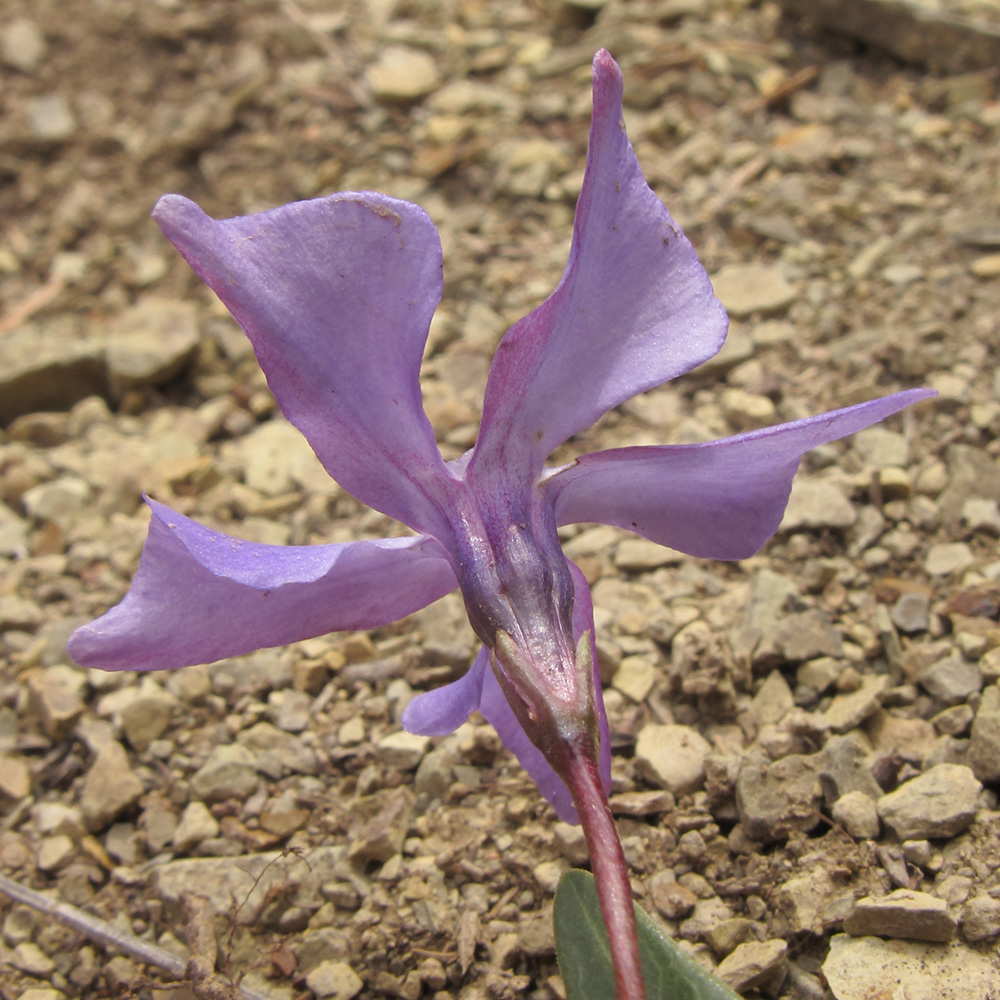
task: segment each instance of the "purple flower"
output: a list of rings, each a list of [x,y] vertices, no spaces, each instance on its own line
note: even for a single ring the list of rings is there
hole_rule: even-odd
[[[153,501],[149,535],[132,588],[118,606],[73,634],[68,650],[80,665],[109,669],[165,669],[206,662],[333,631],[372,628],[398,620],[459,587],[483,649],[463,678],[413,698],[402,719],[409,731],[438,736],[452,731],[479,708],[564,819],[577,817],[565,778],[564,744],[594,757],[607,789],[609,770],[607,727],[595,667],[593,614],[587,582],[560,550],[557,526],[584,521],[615,525],[697,557],[735,560],[753,555],[778,528],[800,457],[809,449],[852,433],[934,393],[918,388],[818,416],[705,444],[622,448],[588,454],[559,469],[544,465],[552,450],[630,397],[693,369],[721,349],[728,321],[690,244],[643,177],[622,124],[622,76],[603,49],[594,59],[594,108],[587,163],[567,269],[551,297],[506,333],[491,365],[477,444],[459,460],[444,462],[421,404],[419,370],[428,327],[442,291],[442,247],[432,222],[417,206],[372,192],[344,193],[219,222],[177,194],[163,197],[153,213],[163,231],[244,328],[284,415],[301,430],[332,477],[361,501],[415,529],[416,536],[307,547],[256,545],[213,531]]]

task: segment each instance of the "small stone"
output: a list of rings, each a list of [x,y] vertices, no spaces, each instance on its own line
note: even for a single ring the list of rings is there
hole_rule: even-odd
[[[819,808],[822,802],[822,792],[818,777],[818,756],[789,755],[773,762],[758,751],[753,751],[744,758],[736,783],[736,803],[740,821],[749,837],[763,844],[771,843],[785,838],[792,830],[808,831],[814,828],[820,820]]]
[[[891,613],[891,621],[900,631],[911,634],[927,630],[929,626],[930,594],[921,592],[908,592],[901,595],[894,604]]]
[[[970,896],[972,885],[972,880],[966,876],[950,875],[939,881],[934,887],[934,894],[945,901],[951,906],[957,907],[965,903]]]
[[[796,291],[777,267],[757,264],[735,264],[724,267],[712,277],[712,282],[715,293],[732,317],[740,319],[748,317],[755,313],[773,314],[787,309],[797,297]]]
[[[615,566],[626,572],[644,573],[666,565],[676,564],[681,558],[678,553],[659,544],[643,538],[627,538],[618,542],[615,552]]]
[[[839,933],[832,938],[828,955],[821,969],[835,1000],[867,1000],[909,997],[931,1000],[985,1000],[997,984],[995,957],[976,952],[958,942],[948,945],[908,940],[885,940],[872,936],[856,938]]]
[[[1000,505],[994,499],[970,498],[962,505],[962,520],[972,531],[980,531],[993,536],[1000,536]]]
[[[840,631],[832,625],[826,616],[817,609],[809,609],[798,613],[788,615],[772,625],[765,633],[788,662],[799,662],[825,656],[839,657],[844,650]]]
[[[1000,685],[995,684],[987,688],[983,693],[972,724],[970,741],[966,761],[978,779],[985,782],[995,782],[1000,780]]]
[[[657,672],[655,666],[646,658],[642,656],[630,656],[622,659],[621,664],[611,680],[611,686],[637,703],[643,702],[653,688]]]
[[[63,834],[43,838],[39,843],[36,853],[36,865],[40,871],[53,872],[64,866],[73,856],[75,852],[75,846],[71,838]]]
[[[255,755],[243,745],[225,744],[214,747],[205,762],[191,778],[191,788],[196,796],[206,802],[222,801],[229,798],[245,799],[257,789],[259,783]]]
[[[881,797],[877,802],[879,817],[900,839],[945,838],[953,837],[968,827],[976,814],[978,797],[982,787],[969,766],[943,763],[904,783],[896,790]]]
[[[382,738],[376,745],[376,749],[380,757],[387,767],[403,771],[415,770],[429,747],[430,741],[429,737],[409,733],[404,731],[398,731]]]
[[[365,739],[366,733],[364,721],[360,716],[353,716],[342,724],[338,732],[338,740],[341,745],[346,746],[354,746],[359,744]]]
[[[43,33],[35,22],[24,18],[15,18],[4,27],[0,39],[0,58],[8,65],[26,74],[31,74],[40,66],[47,54],[47,44]]]
[[[928,894],[907,889],[898,889],[881,898],[862,898],[843,922],[844,930],[853,937],[875,936],[947,943],[954,936],[956,921],[945,901]]]
[[[169,726],[173,710],[176,704],[175,698],[147,678],[145,683],[135,690],[135,694],[121,708],[119,717],[124,735],[132,747],[138,751],[145,751],[152,742],[160,737]]]
[[[351,1000],[362,990],[364,983],[354,970],[346,962],[336,961],[323,961],[306,974],[306,984],[320,1000]]]
[[[114,324],[106,342],[105,353],[110,389],[118,399],[131,389],[162,384],[178,376],[192,359],[200,341],[196,308],[190,303],[148,296],[121,315]]]
[[[982,895],[973,898],[966,903],[961,914],[961,926],[964,937],[969,941],[976,942],[993,939],[1000,935],[1000,900],[987,895]]]
[[[33,138],[43,142],[61,141],[70,137],[76,131],[76,121],[65,98],[58,94],[51,94],[32,98],[27,104],[29,129]]]
[[[833,733],[846,733],[856,728],[879,708],[883,695],[890,685],[890,679],[885,675],[864,675],[858,690],[845,694],[836,695],[823,715]]]
[[[32,713],[37,716],[47,734],[56,739],[66,736],[84,708],[83,694],[87,687],[87,680],[83,671],[76,667],[60,665],[30,672],[25,679],[28,692],[28,704]]]
[[[125,749],[115,740],[102,745],[85,777],[80,797],[80,805],[87,828],[92,832],[104,829],[115,819],[138,802],[144,790],[142,782],[132,770]]]
[[[172,837],[172,845],[175,850],[182,853],[188,852],[202,842],[218,836],[219,830],[219,823],[204,804],[199,801],[193,801],[187,805],[182,814]]]
[[[31,789],[31,778],[29,769],[23,757],[0,753],[0,795],[11,799],[20,800],[29,794]]]
[[[386,861],[401,851],[408,827],[413,805],[413,794],[404,786],[394,789],[386,789],[358,799],[352,804],[350,816],[350,857],[356,861]]]
[[[1000,277],[1000,254],[990,254],[979,257],[970,264],[970,270],[976,277],[985,278],[989,278]]]
[[[434,59],[424,51],[397,46],[388,46],[382,50],[376,63],[368,69],[368,79],[376,99],[392,101],[411,101],[419,99],[434,90],[438,85],[440,78]]]
[[[843,530],[852,526],[858,518],[855,508],[837,487],[829,483],[797,478],[793,484],[790,496],[779,531],[786,534],[801,531],[813,531],[828,528]]]
[[[787,943],[781,939],[761,942],[750,942],[740,945],[720,963],[714,974],[730,988],[741,993],[753,989],[758,989],[776,997],[788,972]]]
[[[641,729],[636,742],[635,761],[638,769],[649,781],[671,792],[676,796],[695,791],[703,785],[705,770],[705,760],[712,751],[711,745],[693,728],[680,725],[648,724]]]
[[[930,546],[924,561],[924,568],[929,575],[936,576],[944,576],[960,573],[972,566],[975,560],[974,554],[969,546],[963,542],[955,543],[940,543]]]
[[[666,918],[672,920],[682,919],[691,913],[697,901],[697,897],[691,890],[675,881],[671,872],[668,878],[667,873],[660,873],[651,880],[650,887],[650,892],[653,903],[657,910]]]
[[[37,485],[26,491],[22,498],[25,509],[31,518],[38,522],[53,522],[65,529],[71,527],[87,509],[91,494],[90,486],[83,480],[76,477],[64,477]]]
[[[880,824],[875,800],[861,791],[850,791],[835,802],[832,811],[833,819],[844,828],[848,834],[856,839],[873,839],[878,836]]]
[[[55,964],[37,945],[29,941],[18,943],[9,956],[10,965],[30,975],[40,978],[48,978],[55,970]]]
[[[953,705],[965,701],[982,688],[982,677],[976,664],[970,662],[960,655],[953,655],[938,661],[921,673],[918,679],[921,686],[926,690],[939,702],[945,705]]]
[[[966,703],[953,706],[938,713],[930,720],[939,733],[951,736],[961,736],[967,731],[975,716],[973,709]],[[967,759],[967,763],[975,769],[973,763]]]
[[[748,709],[748,713],[758,728],[779,723],[794,706],[793,694],[780,670],[773,670],[768,676],[755,694]]]

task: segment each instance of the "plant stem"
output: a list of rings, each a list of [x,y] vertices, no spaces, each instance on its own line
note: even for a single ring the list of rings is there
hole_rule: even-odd
[[[566,760],[564,777],[577,809],[587,844],[603,917],[609,940],[614,972],[617,1000],[645,1000],[646,996],[641,964],[633,899],[626,861],[595,761],[590,754],[570,754]]]

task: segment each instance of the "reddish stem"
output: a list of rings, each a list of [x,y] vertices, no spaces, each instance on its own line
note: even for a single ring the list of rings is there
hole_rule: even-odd
[[[577,809],[587,844],[603,917],[609,940],[614,971],[617,1000],[647,1000],[642,972],[633,899],[626,861],[595,760],[590,754],[568,754],[563,775]]]

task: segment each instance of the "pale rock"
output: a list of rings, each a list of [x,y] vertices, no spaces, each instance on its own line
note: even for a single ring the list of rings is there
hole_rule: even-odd
[[[993,536],[1000,536],[1000,506],[995,499],[969,498],[962,506],[962,520],[972,531],[980,531]]]
[[[789,500],[779,530],[783,534],[829,528],[843,530],[851,527],[857,519],[856,510],[840,489],[830,483],[797,478],[793,483]]]
[[[635,759],[637,768],[649,781],[679,796],[695,791],[703,785],[705,770],[705,760],[712,751],[711,745],[693,728],[681,725],[646,724],[640,731],[636,742]]]
[[[64,833],[52,836],[45,837],[39,842],[36,852],[36,865],[40,871],[53,872],[64,866],[73,856],[75,852],[75,846],[73,840]]]
[[[826,804],[830,806],[839,799],[851,792],[859,792],[876,801],[883,793],[872,774],[869,758],[871,747],[866,738],[859,732],[853,731],[843,735],[834,735],[827,740],[819,754],[819,774]]]
[[[822,971],[835,1000],[872,1000],[877,997],[923,1000],[984,1000],[996,986],[997,968],[993,956],[973,951],[955,941],[949,945],[907,940],[883,940],[877,937],[853,937],[843,934],[833,936]]]
[[[821,935],[827,927],[831,903],[837,899],[838,893],[843,893],[843,887],[832,874],[821,866],[817,866],[809,873],[792,877],[778,887],[771,898],[773,904],[769,909],[771,920],[769,924],[775,933],[790,936],[806,933],[814,935]]]
[[[11,557],[22,558],[27,555],[28,536],[29,528],[28,522],[13,512],[6,504],[0,503],[0,557]]]
[[[851,836],[856,839],[873,839],[878,836],[880,825],[875,799],[860,791],[850,791],[835,802],[832,811],[833,819]]]
[[[31,941],[23,941],[15,946],[12,951],[8,953],[7,958],[11,966],[37,978],[48,978],[55,970],[55,964],[44,951]]]
[[[777,414],[774,404],[769,397],[750,393],[738,388],[729,388],[723,392],[721,403],[724,415],[731,425],[738,431],[757,429],[768,426],[776,422]]]
[[[938,543],[930,546],[924,560],[924,568],[927,573],[933,576],[944,576],[960,573],[972,566],[975,561],[974,555],[970,547],[963,541],[953,543]]]
[[[400,46],[389,46],[382,49],[377,60],[368,70],[368,80],[375,98],[391,101],[413,101],[425,96],[437,87],[440,77],[435,61],[427,52]]]
[[[87,828],[92,832],[102,830],[116,818],[136,804],[144,791],[142,782],[132,770],[125,749],[115,740],[102,745],[84,778],[80,799],[80,805]]]
[[[22,501],[29,516],[37,522],[53,522],[65,530],[72,526],[88,508],[88,502],[90,498],[90,488],[84,480],[76,477],[63,477],[31,488],[23,494]]]
[[[315,751],[298,736],[292,733],[282,731],[270,723],[262,721],[238,734],[237,740],[240,745],[250,750],[259,770],[276,780],[288,772],[304,774],[316,774],[319,767]]]
[[[797,296],[795,288],[791,286],[777,267],[758,264],[732,264],[724,267],[712,277],[712,282],[715,293],[732,317],[741,319],[756,313],[772,314],[782,311],[794,302]]]
[[[985,782],[995,782],[1000,780],[1000,685],[994,684],[987,688],[983,693],[972,724],[970,741],[966,761],[978,779]]]
[[[836,695],[823,715],[833,733],[845,733],[856,728],[880,707],[882,697],[891,684],[887,675],[863,675],[859,689],[849,693]]]
[[[819,808],[822,801],[822,791],[818,777],[818,756],[789,755],[773,762],[758,751],[753,751],[743,759],[736,785],[736,803],[740,821],[749,837],[765,845],[786,838],[793,830],[808,831],[814,828],[820,820]]]
[[[22,799],[30,793],[31,787],[31,775],[26,761],[21,757],[0,752],[0,800],[4,797],[17,800]]]
[[[921,673],[918,679],[920,685],[932,695],[936,701],[946,705],[952,705],[963,702],[982,688],[982,677],[976,664],[970,662],[960,655],[953,655],[937,661]]]
[[[279,417],[261,424],[237,441],[229,444],[222,449],[222,457],[231,459],[243,467],[245,484],[265,497],[276,497],[302,489],[333,497],[340,489],[322,466],[302,433],[284,418]]]
[[[0,595],[0,633],[10,630],[34,631],[44,622],[44,614],[41,608],[33,601],[14,594]]]
[[[191,778],[191,788],[195,795],[207,802],[222,801],[229,798],[246,799],[257,789],[259,783],[255,755],[249,750],[240,744],[225,744],[214,747],[204,763]]]
[[[402,786],[394,789],[385,789],[357,799],[351,806],[349,835],[351,839],[349,850],[351,859],[356,862],[376,861],[385,862],[402,849],[413,807],[413,795],[407,787]]]
[[[429,737],[410,733],[405,731],[397,731],[382,738],[376,744],[376,750],[385,765],[396,770],[407,771],[417,768],[428,748],[430,743]]]
[[[76,121],[68,103],[61,94],[48,94],[31,98],[27,103],[28,122],[32,137],[42,142],[54,142],[68,139],[76,130]]]
[[[655,666],[645,657],[636,655],[623,658],[611,681],[612,687],[637,703],[643,702],[653,688],[657,672]]]
[[[966,876],[958,875],[948,875],[934,885],[934,894],[947,902],[950,906],[957,907],[965,903],[969,898],[973,883],[972,879]]]
[[[130,745],[137,751],[144,751],[167,730],[171,720],[173,710],[177,703],[174,697],[148,678],[136,689],[130,689],[131,697],[120,707],[119,718],[123,732]]]
[[[77,841],[86,834],[81,811],[78,807],[56,802],[38,802],[32,808],[31,815],[37,829],[43,835],[65,834]]]
[[[715,975],[730,988],[741,993],[754,988],[776,997],[788,972],[787,943],[781,939],[759,942],[747,942],[736,947],[716,968]]]
[[[786,661],[797,662],[815,659],[822,656],[839,657],[843,652],[843,640],[840,632],[822,611],[814,608],[780,617],[765,630],[765,636],[781,653]]]
[[[900,888],[883,897],[859,899],[843,923],[844,930],[853,937],[876,936],[948,943],[954,935],[957,923],[945,901],[926,893]]]
[[[61,738],[67,735],[85,707],[83,697],[87,685],[84,672],[79,668],[62,665],[56,665],[28,673],[26,680],[29,708],[39,719],[46,733],[53,738]]]
[[[753,698],[747,711],[759,730],[763,726],[777,724],[794,706],[793,694],[780,670],[773,670],[759,687]]]
[[[211,839],[219,835],[219,823],[202,801],[193,801],[186,806],[174,831],[172,839],[172,845],[175,850],[183,853],[189,851],[203,841]]]
[[[352,716],[343,723],[338,731],[338,742],[344,746],[355,746],[362,742],[365,738],[366,732],[364,720],[359,716]]]
[[[951,838],[970,826],[977,809],[977,800],[982,786],[968,766],[956,764],[942,763],[904,783],[894,791],[881,797],[877,804],[880,818],[901,840],[925,838]]]
[[[667,565],[674,565],[681,561],[683,557],[673,550],[644,538],[626,538],[619,542],[615,551],[614,563],[617,568],[624,571],[642,573]]]
[[[47,55],[47,46],[44,34],[35,22],[25,18],[15,18],[6,24],[0,36],[0,56],[4,63],[26,74],[30,74],[39,68]]]
[[[864,428],[852,437],[852,447],[857,451],[868,466],[879,468],[890,466],[902,467],[908,463],[908,445],[905,435],[880,426]]]
[[[106,392],[106,376],[100,348],[96,341],[87,339],[76,328],[53,321],[50,325],[41,327],[28,324],[0,338],[0,425],[4,425],[25,413],[66,410],[83,399]]]
[[[961,926],[964,937],[968,940],[974,942],[990,940],[1000,936],[1000,899],[987,895],[980,895],[969,900],[963,908],[961,914]]]
[[[908,634],[926,631],[930,623],[930,594],[922,592],[908,592],[900,595],[894,604],[891,613],[891,620],[897,629]]]
[[[109,383],[112,394],[119,398],[131,389],[163,384],[179,376],[193,357],[200,342],[196,308],[192,303],[152,296],[146,296],[117,318],[107,338],[105,352]]]

